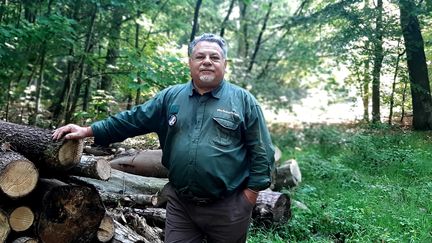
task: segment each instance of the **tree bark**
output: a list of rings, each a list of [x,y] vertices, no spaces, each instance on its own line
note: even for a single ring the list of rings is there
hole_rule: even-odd
[[[403,82],[404,84],[402,93],[401,110],[401,115],[400,122],[402,123],[404,119],[405,115],[405,108],[406,96],[408,83],[406,79],[402,79],[404,80]]]
[[[290,198],[286,195],[279,192],[274,192],[269,190],[265,190],[259,192],[256,204],[256,206],[254,207],[252,216],[257,223],[268,225],[266,224],[282,223],[286,222],[291,216],[290,205]]]
[[[231,0],[227,13],[221,25],[220,36],[223,37],[224,35],[226,26],[233,9],[234,5],[234,4],[236,0]]]
[[[247,12],[248,6],[246,2],[242,0],[239,0],[240,14],[240,28],[238,38],[238,47],[237,54],[238,56],[246,59],[249,51],[248,31],[247,16]]]
[[[113,8],[110,30],[109,29],[109,34],[110,32],[107,54],[106,53],[105,69],[114,67],[116,65],[119,54],[120,38],[123,13],[123,9],[120,7]],[[101,80],[101,85],[102,89],[110,93],[112,89],[112,77],[108,74],[103,74]]]
[[[114,217],[114,221],[123,221],[128,222],[128,226],[140,235],[150,242],[155,243],[162,243],[160,232],[158,228],[149,226],[145,217],[137,213],[131,208],[122,208],[121,212],[117,212],[113,211],[111,216]]]
[[[111,242],[114,243],[134,243],[138,242],[151,243],[147,240],[142,236],[136,233],[135,231],[128,227],[123,225],[117,221],[114,220],[115,228],[115,234]]]
[[[139,153],[134,156],[127,156],[116,158],[110,161],[110,164],[112,168],[133,174],[150,177],[167,178],[168,176],[168,170],[163,166],[161,162],[162,156],[162,150],[146,150]]]
[[[374,62],[372,74],[372,122],[375,123],[379,123],[381,118],[380,109],[380,79],[383,57],[384,57],[383,50],[383,22],[382,18],[383,12],[383,0],[377,0],[376,12],[377,10],[376,25],[375,32],[376,36],[374,40]]]
[[[413,127],[417,130],[432,130],[432,101],[426,59],[424,49],[424,43],[418,19],[416,13],[415,1],[405,0],[399,0],[400,16],[400,21],[405,43],[407,61],[409,76],[411,87],[411,92],[413,108]]]
[[[52,135],[52,131],[40,128],[21,125],[0,121],[0,139],[5,142],[10,143],[11,147],[22,154],[31,161],[39,168],[65,171],[77,165],[80,161],[83,149],[83,140],[65,140],[53,141],[51,137]]]
[[[67,184],[55,179],[41,179],[35,195],[40,195],[41,205],[37,227],[38,235],[42,241],[47,243],[68,242],[89,242],[96,237],[97,231],[101,221],[105,214],[105,209],[98,193],[95,189],[90,187],[72,184]]]
[[[156,225],[160,227],[164,227],[166,219],[166,209],[164,208],[148,208],[142,209],[132,208],[131,210],[136,213],[146,218],[146,219],[151,221]]]
[[[256,60],[256,57],[260,48],[262,40],[262,37],[266,29],[267,23],[268,22],[272,7],[272,2],[270,1],[266,15],[262,26],[256,42],[255,45],[254,51],[251,58],[248,69],[247,69],[250,73]]]
[[[65,115],[65,123],[68,123],[72,121],[72,116],[77,106],[78,101],[80,98],[81,88],[83,83],[83,79],[85,67],[85,62],[86,56],[90,53],[92,45],[91,46],[92,41],[95,22],[96,16],[98,9],[96,3],[93,10],[91,14],[90,24],[87,31],[86,36],[84,47],[84,54],[81,55],[78,62],[79,72],[77,77],[74,83],[75,83],[74,93],[72,98],[68,105],[68,109]],[[88,103],[84,100],[83,105],[83,110]],[[84,98],[88,94],[84,94]],[[90,82],[90,80],[87,81]],[[116,30],[119,31],[121,30]]]
[[[283,188],[292,188],[296,186],[298,186],[302,179],[301,173],[300,169],[296,160],[292,159],[287,161],[281,166],[277,167],[277,172],[275,184],[274,189],[275,191],[279,191]]]
[[[0,191],[7,196],[14,199],[25,196],[32,192],[36,186],[39,176],[39,174],[34,164],[30,161],[20,154],[13,151],[4,151],[0,149]]]
[[[109,163],[106,159],[92,156],[82,156],[79,164],[74,167],[70,170],[69,169],[68,174],[86,177],[92,178],[105,181],[109,179],[111,175],[111,167]]]
[[[53,120],[54,124],[59,125],[57,124],[61,123],[62,118],[61,117],[67,112],[68,104],[70,103],[69,101],[71,97],[71,92],[73,85],[73,81],[72,83],[73,78],[74,66],[75,66],[74,62],[76,61],[72,60],[68,60],[66,75],[65,80],[64,78],[63,86],[58,96],[58,100],[53,105],[52,111],[53,109]],[[72,56],[74,55],[74,51],[72,46],[69,51],[69,55]]]
[[[140,176],[127,173],[114,169],[112,169],[110,179],[107,181],[103,181],[84,177],[80,177],[72,176],[77,180],[85,182],[95,186],[101,194],[104,193],[108,193],[125,195],[142,194],[154,195],[155,194],[160,194],[168,180],[159,178],[147,177]]]
[[[11,242],[14,243],[38,243],[38,240],[34,238],[28,237],[22,237],[18,238]]]
[[[193,24],[190,39],[190,41],[193,41],[198,31],[199,26],[198,22],[199,18],[199,13],[202,1],[203,0],[197,0],[195,7],[194,14]]]
[[[396,87],[396,83],[399,70],[399,62],[401,57],[404,53],[405,51],[401,52],[403,53],[398,53],[398,55],[396,61],[395,68],[392,85],[391,93],[390,98],[389,113],[388,124],[390,125],[392,124],[392,120],[394,105],[394,96]],[[400,38],[398,42],[397,51],[399,48],[400,42]]]
[[[10,226],[8,221],[8,217],[6,213],[1,209],[0,210],[0,242],[5,242],[10,232]]]
[[[366,60],[365,59],[364,70],[364,77],[363,81],[362,92],[363,114],[363,120],[367,122],[369,122],[369,108],[370,88],[371,79],[370,74],[370,58],[369,54]],[[367,40],[366,47],[364,48],[369,49],[370,42],[368,41]]]

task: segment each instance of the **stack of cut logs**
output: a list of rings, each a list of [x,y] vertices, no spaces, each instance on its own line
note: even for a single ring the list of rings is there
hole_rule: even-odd
[[[167,171],[161,164],[161,150],[152,150],[120,154],[114,158],[105,156],[83,155],[83,141],[75,140],[51,141],[52,130],[26,126],[0,121],[0,242],[54,242],[163,242],[163,231],[166,214],[165,210],[166,200],[163,189],[167,182]],[[287,195],[274,191],[266,190],[260,192],[253,216],[259,222],[279,223],[288,220],[290,216],[290,201]],[[296,162],[293,166],[289,166],[288,174],[284,174],[287,169],[280,170],[286,180],[275,178],[276,184],[271,188],[293,187],[302,179],[295,171]],[[281,156],[276,153],[276,161]],[[292,172],[294,167],[294,177]]]

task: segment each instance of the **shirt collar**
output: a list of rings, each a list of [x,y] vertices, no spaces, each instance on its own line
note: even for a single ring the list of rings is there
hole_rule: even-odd
[[[210,92],[209,93],[215,98],[219,99],[221,95],[221,91],[226,81],[223,79],[220,83],[218,87],[214,89]],[[193,83],[192,79],[189,83],[188,92],[189,96],[193,96],[195,92],[196,93],[198,94],[198,93],[196,89],[193,84]]]

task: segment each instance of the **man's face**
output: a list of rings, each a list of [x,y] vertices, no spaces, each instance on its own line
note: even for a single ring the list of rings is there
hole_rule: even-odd
[[[226,61],[223,55],[223,50],[218,44],[213,42],[201,41],[195,46],[189,59],[189,63],[192,80],[197,88],[206,91],[210,90],[217,87],[223,78],[225,73]]]

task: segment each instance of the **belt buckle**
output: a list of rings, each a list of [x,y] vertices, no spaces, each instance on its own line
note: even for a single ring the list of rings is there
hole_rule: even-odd
[[[198,198],[196,197],[191,200],[196,204],[194,205],[201,206],[206,205],[210,203],[211,201],[210,199],[204,198]]]

